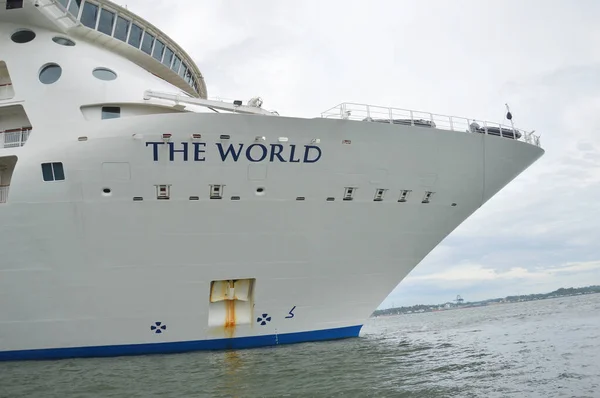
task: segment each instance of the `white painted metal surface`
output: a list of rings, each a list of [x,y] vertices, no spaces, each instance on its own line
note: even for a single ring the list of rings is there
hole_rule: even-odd
[[[0,253],[0,359],[13,359],[185,351],[191,349],[238,347],[355,336],[363,322],[398,283],[449,233],[544,153],[540,146],[503,136],[468,132],[452,117],[446,127],[431,115],[436,128],[403,123],[364,122],[361,115],[307,119],[234,113],[191,112],[160,99],[144,100],[146,91],[176,93],[178,88],[116,51],[89,42],[84,36],[60,35],[76,41],[76,46],[59,46],[43,10],[26,0],[24,10],[0,10],[0,60],[6,63],[15,90],[13,99],[0,100],[0,110],[21,103],[33,130],[23,146],[0,148],[0,185],[11,185],[0,189]],[[61,66],[62,74],[54,84],[41,84],[37,74],[49,61]],[[10,40],[16,29],[34,30],[36,39],[23,44]],[[96,67],[110,68],[119,76],[113,81],[100,81],[91,74]],[[23,116],[6,118],[2,129],[23,128]],[[372,106],[365,115],[374,118]],[[390,119],[405,118],[392,113]]]

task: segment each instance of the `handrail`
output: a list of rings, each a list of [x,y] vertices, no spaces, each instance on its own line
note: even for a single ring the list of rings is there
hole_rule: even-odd
[[[24,146],[29,137],[31,133],[32,129],[31,127],[23,127],[21,128],[11,129],[0,131],[0,149],[5,148],[11,148],[20,147]]]
[[[235,102],[232,104],[221,101],[212,100],[197,98],[192,98],[176,94],[165,93],[152,90],[146,90],[144,93],[144,100],[159,99],[173,102],[175,105],[186,104],[201,106],[211,109],[215,109],[244,114],[252,114],[272,116],[276,116],[278,112],[261,109],[262,101],[259,97],[249,101],[250,105],[243,105],[240,103]],[[252,106],[253,100],[259,101]]]
[[[332,118],[348,120],[357,120],[369,122],[376,122],[430,128],[436,128],[445,130],[494,135],[506,138],[518,140],[540,147],[540,135],[533,135],[534,131],[529,132],[498,123],[460,117],[437,114],[426,112],[364,104],[346,102],[337,105],[321,113],[321,118]]]

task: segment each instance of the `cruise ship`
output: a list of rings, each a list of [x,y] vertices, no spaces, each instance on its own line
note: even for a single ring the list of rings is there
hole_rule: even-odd
[[[54,359],[233,349],[355,337],[372,312],[423,258],[468,217],[544,154],[538,135],[513,127],[512,120],[501,123],[357,103],[341,103],[312,118],[289,117],[264,108],[260,97],[228,101],[209,98],[205,77],[189,55],[159,28],[109,0],[5,0],[0,3],[0,307],[0,360]]]

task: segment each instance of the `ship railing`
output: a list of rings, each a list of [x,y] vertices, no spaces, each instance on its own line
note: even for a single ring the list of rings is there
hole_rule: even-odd
[[[4,186],[0,185],[0,203],[6,203],[8,198],[8,196],[9,186]]]
[[[533,145],[540,146],[540,136],[532,134],[534,131],[529,132],[503,124],[475,119],[437,114],[421,111],[346,102],[329,109],[321,114],[321,118],[328,118],[397,124],[420,127],[474,133],[488,134],[523,141]]]
[[[13,129],[2,131],[0,131],[0,148],[11,148],[20,147],[24,146],[31,133],[31,127],[22,127],[24,128]]]

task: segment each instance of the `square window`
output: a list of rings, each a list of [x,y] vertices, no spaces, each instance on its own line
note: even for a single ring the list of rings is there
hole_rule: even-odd
[[[114,33],[114,37],[124,42],[127,40],[130,25],[130,21],[126,20],[120,16],[117,19],[116,25]]]
[[[181,64],[181,59],[177,56],[175,56],[174,59],[172,67],[172,70],[177,73],[179,72]]]
[[[143,29],[137,25],[136,24],[132,24],[131,26],[131,30],[128,42],[131,45],[136,48],[139,48],[141,43],[143,33]]]
[[[152,54],[153,58],[154,58],[159,61],[162,61],[163,56],[165,47],[164,43],[157,39],[155,43],[154,49]]]
[[[120,107],[102,107],[102,113],[101,118],[102,120],[109,119],[119,118],[120,116]]]
[[[99,31],[108,35],[112,35],[114,21],[115,19],[115,14],[112,12],[102,8],[100,15],[98,26],[98,31]]]
[[[59,162],[53,163],[44,163],[41,165],[42,169],[43,181],[60,181],[65,180],[65,176],[64,171],[63,164]]]
[[[54,177],[52,169],[52,165],[49,163],[44,163],[43,165],[42,163],[42,168],[43,180],[46,181],[54,181]]]
[[[164,62],[162,63],[168,67],[171,67],[171,64],[174,56],[174,52],[170,48],[166,48],[164,57],[162,62]]]
[[[71,0],[70,4],[69,5],[69,13],[70,13],[76,18],[78,17],[81,6],[81,4],[82,0]]]
[[[99,10],[97,5],[87,2],[83,5],[83,10],[81,15],[80,20],[83,25],[88,27],[95,30],[98,17],[98,12]]]
[[[8,10],[10,9],[23,8],[23,0],[7,0],[6,3],[6,9]]]
[[[154,36],[147,31],[146,30],[142,43],[141,50],[148,54],[149,55],[151,54],[155,38]]]

